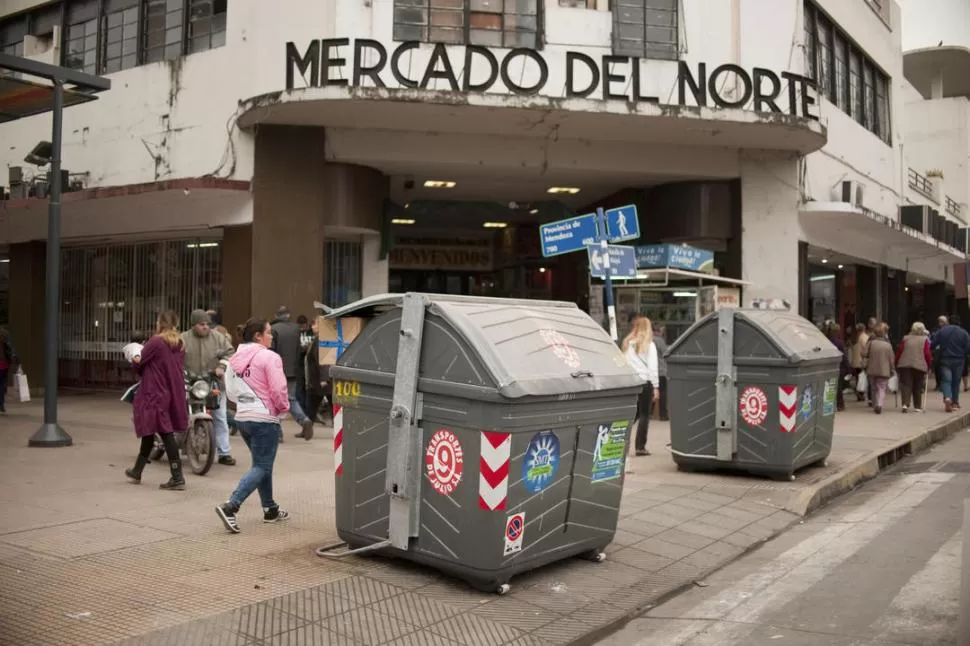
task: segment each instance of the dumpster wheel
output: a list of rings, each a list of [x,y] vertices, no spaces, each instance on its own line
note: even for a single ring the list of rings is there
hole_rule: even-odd
[[[511,588],[510,584],[506,583],[501,584],[495,589],[495,593],[501,596],[508,594]]]

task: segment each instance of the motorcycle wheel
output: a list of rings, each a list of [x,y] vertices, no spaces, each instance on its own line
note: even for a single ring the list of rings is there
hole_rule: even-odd
[[[206,474],[212,466],[215,458],[216,448],[212,422],[208,420],[197,420],[187,434],[185,445],[189,464],[194,474],[202,476]]]

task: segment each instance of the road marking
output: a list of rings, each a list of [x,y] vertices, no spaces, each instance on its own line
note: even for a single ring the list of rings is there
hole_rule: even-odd
[[[962,559],[962,532],[958,530],[900,590],[880,619],[872,623],[873,633],[863,642],[858,642],[858,646],[875,643],[889,643],[890,639],[905,641],[910,637],[937,636],[948,635],[954,631],[954,619],[960,616],[959,600]]]
[[[951,478],[953,474],[915,474],[901,478],[861,507],[843,515],[838,523],[830,526],[809,537],[744,579],[710,599],[699,604],[682,617],[693,620],[661,630],[636,642],[636,646],[725,646],[739,643],[757,627],[756,623],[763,614],[801,595],[836,569],[845,561],[900,519],[904,517]]]

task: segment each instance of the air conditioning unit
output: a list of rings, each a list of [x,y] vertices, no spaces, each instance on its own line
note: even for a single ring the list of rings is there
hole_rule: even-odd
[[[906,205],[899,208],[899,219],[901,225],[920,233],[927,234],[931,234],[930,227],[933,221],[930,217],[929,207],[926,205]]]
[[[858,181],[852,180],[845,180],[838,183],[835,188],[833,198],[835,201],[847,203],[860,208],[864,206],[864,185]]]

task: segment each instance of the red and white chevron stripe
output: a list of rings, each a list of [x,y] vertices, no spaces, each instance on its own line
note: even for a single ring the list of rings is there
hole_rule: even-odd
[[[334,428],[334,455],[335,473],[338,477],[343,474],[342,455],[342,450],[344,426],[343,421],[343,413],[342,406],[338,404],[334,404],[333,412]]]
[[[779,386],[779,416],[780,430],[787,433],[795,431],[798,398],[797,387],[792,385]]]
[[[511,437],[510,433],[488,432],[481,432],[481,447],[479,493],[479,507],[488,511],[506,510],[511,443]]]

